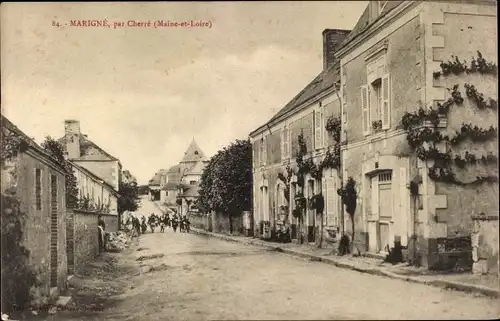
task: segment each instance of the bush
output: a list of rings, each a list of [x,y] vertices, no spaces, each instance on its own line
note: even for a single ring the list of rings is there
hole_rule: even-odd
[[[25,214],[20,211],[20,206],[19,202],[16,198],[1,194],[1,207],[2,211],[1,222],[1,249],[2,253],[1,282],[2,311],[7,312],[23,309],[32,299],[30,292],[31,287],[37,284],[36,275],[29,265],[29,251],[22,245],[23,235],[23,225]]]

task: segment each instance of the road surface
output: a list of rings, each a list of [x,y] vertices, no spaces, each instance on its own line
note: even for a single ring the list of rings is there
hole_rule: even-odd
[[[158,233],[141,235],[137,249],[126,254],[120,254],[119,264],[127,267],[127,274],[108,278],[124,285],[120,295],[109,295],[105,310],[94,314],[92,319],[125,320],[151,320],[292,319],[462,319],[499,317],[498,300],[434,287],[375,276],[338,268],[317,262],[312,262],[263,249],[196,235],[175,233],[169,228],[165,234]],[[81,315],[73,315],[73,319],[83,319]]]

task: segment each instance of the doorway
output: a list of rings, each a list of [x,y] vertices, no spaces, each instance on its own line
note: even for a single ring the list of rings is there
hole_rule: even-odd
[[[379,215],[378,228],[378,248],[379,252],[387,252],[387,247],[391,247],[391,240],[390,236],[393,223],[392,222],[393,210],[392,175],[392,171],[387,171],[378,174],[377,186],[378,190],[378,211]]]

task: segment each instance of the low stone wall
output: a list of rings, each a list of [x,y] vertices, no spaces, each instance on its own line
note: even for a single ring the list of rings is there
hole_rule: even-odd
[[[212,232],[217,233],[230,234],[230,224],[229,215],[224,214],[219,212],[211,212],[212,220]],[[232,216],[232,235],[244,235],[243,218],[240,214],[240,216]]]
[[[473,273],[478,274],[498,274],[499,258],[498,251],[499,253],[499,216],[478,215],[472,217],[474,226],[472,236],[472,249]]]
[[[96,213],[77,210],[73,210],[74,214],[74,269],[77,274],[83,266],[88,262],[92,262],[99,253],[98,232],[98,214]]]
[[[83,266],[88,262],[92,262],[99,253],[98,226],[98,216],[101,215],[106,224],[106,232],[117,232],[118,228],[118,215],[102,214],[74,209],[67,209],[68,217],[66,222],[67,234],[68,269],[69,274],[78,273]]]
[[[190,222],[192,227],[204,230],[208,230],[208,216],[206,215],[191,215],[189,216],[189,220]]]

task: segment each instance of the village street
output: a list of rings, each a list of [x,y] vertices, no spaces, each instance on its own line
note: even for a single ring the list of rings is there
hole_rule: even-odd
[[[264,249],[204,237],[192,234],[180,234],[168,229],[166,233],[143,234],[134,247],[121,254],[106,254],[104,262],[94,264],[94,269],[101,269],[100,273],[75,281],[84,292],[74,296],[74,307],[84,311],[61,311],[51,317],[55,320],[107,319],[114,320],[177,320],[254,319],[447,319],[493,318],[498,315],[498,301],[455,291],[447,291],[429,286],[409,283],[337,268],[319,263],[298,259]],[[86,307],[97,305],[93,312],[81,306],[85,300]],[[108,287],[114,288],[104,294],[102,290]]]

